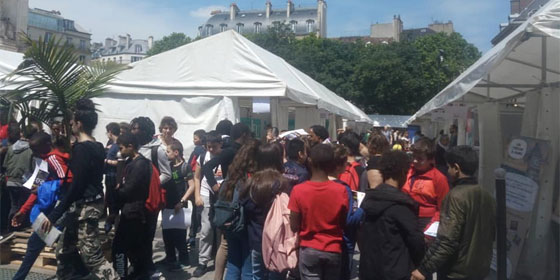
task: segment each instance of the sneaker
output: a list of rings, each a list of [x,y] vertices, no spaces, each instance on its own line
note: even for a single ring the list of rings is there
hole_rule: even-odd
[[[204,275],[207,271],[207,265],[205,265],[199,264],[195,270],[194,271],[192,275],[193,277],[198,278]]]

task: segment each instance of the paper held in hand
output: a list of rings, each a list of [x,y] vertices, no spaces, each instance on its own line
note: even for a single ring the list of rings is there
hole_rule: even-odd
[[[41,159],[35,159],[34,162],[35,162],[35,166],[34,171],[31,176],[23,185],[25,187],[29,189],[34,189],[38,187],[43,183],[44,183],[47,178],[49,173],[48,168],[48,163],[45,161]]]
[[[181,212],[180,210],[176,215],[174,209],[163,209],[162,214],[162,229],[187,229],[191,224],[191,218],[192,208],[181,208]]]
[[[424,234],[428,236],[435,237],[437,236],[437,231],[439,226],[439,222],[436,222],[432,223],[424,233]]]
[[[49,219],[41,212],[32,225],[32,228],[39,237],[45,242],[47,246],[51,247],[53,244],[58,238],[61,233],[58,229],[53,226],[51,227],[50,231],[46,232],[41,228],[41,226],[45,220]]]

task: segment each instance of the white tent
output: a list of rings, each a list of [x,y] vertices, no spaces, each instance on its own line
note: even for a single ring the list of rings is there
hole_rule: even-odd
[[[269,104],[272,121],[272,125],[287,130],[289,107],[296,108],[296,126],[310,125],[319,120],[319,112],[326,112],[352,120],[371,121],[362,111],[295,68],[279,57],[263,49],[234,31],[230,30],[218,34],[131,64],[132,68],[121,73],[110,84],[105,95],[94,100],[100,105],[100,115],[101,125],[114,121],[127,121],[134,117],[143,115],[151,117],[155,121],[166,115],[170,115],[177,119],[180,127],[178,138],[189,144],[192,135],[186,135],[198,128],[212,129],[220,119],[227,118],[236,122],[240,119],[239,103],[255,102],[255,98],[264,98],[264,102]],[[98,131],[96,135],[101,136],[105,131]]]
[[[548,163],[541,168],[539,191],[531,225],[518,268],[518,277],[525,279],[546,279],[552,276],[558,264],[558,259],[549,257],[549,249],[558,248],[558,244],[553,245],[551,229],[554,219],[553,208],[556,203],[556,217],[560,208],[558,198],[553,195],[558,187],[558,172],[560,117],[559,111],[560,105],[560,0],[550,0],[541,7],[526,10],[526,20],[512,32],[421,108],[408,122],[417,121],[423,123],[430,114],[433,121],[436,114],[465,106],[477,114],[480,145],[480,175],[482,185],[492,190],[494,185],[494,171],[502,162],[509,135],[503,135],[506,128],[515,128],[518,135],[550,141],[551,148]],[[471,125],[460,116],[456,120],[459,130],[458,144],[465,143],[465,129]],[[518,118],[511,118],[511,114],[517,114]]]

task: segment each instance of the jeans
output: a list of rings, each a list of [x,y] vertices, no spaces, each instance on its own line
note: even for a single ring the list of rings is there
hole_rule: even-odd
[[[33,233],[28,240],[27,246],[26,253],[22,262],[18,270],[12,279],[13,280],[24,280],[28,274],[31,268],[45,246],[45,244],[37,234]]]
[[[246,231],[245,233],[237,234],[225,233],[226,238],[228,246],[227,263],[227,267],[225,279],[228,280],[252,280],[252,270],[251,257],[247,235]]]
[[[339,280],[341,272],[341,253],[328,252],[322,251],[307,247],[302,247],[300,250],[300,255],[299,266],[302,280],[310,279],[315,280]]]
[[[341,271],[342,269],[341,276],[340,280],[349,280],[351,276],[352,269],[353,263],[353,258],[354,252],[353,248],[349,249],[346,244],[343,244],[342,252],[341,265]]]
[[[262,252],[257,250],[251,250],[251,255],[253,280],[279,280],[286,279],[286,272],[282,273],[267,270],[262,257]]]

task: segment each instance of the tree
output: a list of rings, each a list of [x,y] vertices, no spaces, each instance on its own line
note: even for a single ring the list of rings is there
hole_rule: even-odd
[[[72,116],[72,109],[78,99],[94,97],[103,94],[107,83],[116,75],[128,67],[113,63],[97,63],[87,66],[79,62],[79,58],[73,46],[68,44],[62,44],[62,39],[58,40],[54,37],[47,42],[40,39],[36,42],[26,37],[29,47],[26,52],[24,62],[12,73],[6,78],[5,83],[11,83],[17,86],[15,90],[9,91],[0,97],[3,103],[9,103],[22,114],[22,118],[19,124],[24,125],[27,119],[35,119],[49,125],[55,120],[60,120],[65,128],[67,140],[69,140],[71,128],[70,123]]]
[[[156,40],[153,45],[151,49],[147,51],[147,56],[151,56],[182,46],[191,42],[193,40],[187,36],[183,33],[178,33],[174,32],[169,35],[164,37],[160,40]]]

